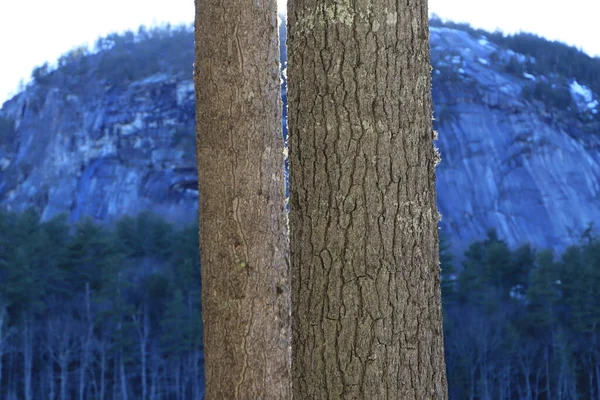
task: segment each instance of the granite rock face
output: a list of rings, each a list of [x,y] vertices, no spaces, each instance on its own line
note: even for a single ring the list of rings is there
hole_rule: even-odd
[[[102,87],[101,81],[94,90],[98,93],[93,100],[84,99],[55,87],[43,91],[35,86],[20,94],[4,104],[1,112],[15,121],[16,134],[14,139],[0,148],[1,171],[0,190],[1,204],[10,210],[19,211],[33,205],[39,209],[44,220],[61,213],[68,213],[70,221],[76,221],[86,215],[98,220],[110,221],[122,216],[148,210],[161,214],[173,221],[189,221],[195,219],[198,195],[195,161],[194,106],[193,81],[177,79],[164,75],[156,75],[123,87]]]
[[[457,245],[483,238],[488,228],[494,228],[512,247],[528,241],[537,248],[549,247],[560,251],[577,239],[588,224],[600,222],[600,123],[576,118],[573,112],[553,109],[538,101],[525,99],[521,92],[526,85],[545,78],[525,74],[518,76],[503,71],[510,57],[523,61],[526,57],[500,49],[483,38],[474,38],[465,32],[444,28],[431,28],[431,49],[434,79],[433,98],[442,160],[437,170],[438,205],[442,216],[441,227]]]
[[[536,247],[549,247],[561,250],[574,241],[590,222],[600,222],[600,127],[597,121],[587,121],[523,96],[523,88],[540,77],[507,73],[505,66],[512,59],[526,61],[526,57],[500,48],[481,37],[474,37],[463,31],[444,28],[431,28],[431,43],[434,80],[433,95],[442,161],[437,170],[438,204],[442,216],[441,229],[449,235],[457,251],[474,240],[483,238],[488,229],[496,228],[498,235],[513,246],[529,241]],[[2,106],[0,117],[14,122],[13,134],[0,136],[0,205],[15,212],[33,206],[39,209],[44,220],[66,212],[71,222],[87,216],[106,222],[145,210],[156,212],[175,222],[188,222],[196,218],[198,196],[194,155],[194,94],[192,80],[182,77],[156,74],[124,86],[111,85],[104,82],[87,82],[86,95],[74,93],[58,86],[43,87],[32,85]],[[593,113],[598,94],[585,92],[573,82],[573,96]]]

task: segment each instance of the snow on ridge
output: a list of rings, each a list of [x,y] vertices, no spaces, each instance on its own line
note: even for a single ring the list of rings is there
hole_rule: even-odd
[[[507,49],[506,52],[510,57],[515,57],[515,58],[518,62],[523,63],[528,62],[532,64],[535,64],[536,62],[535,58],[532,56],[527,56],[523,54],[515,52],[515,51],[511,49]]]
[[[580,84],[574,79],[570,84],[570,91],[572,96],[576,102],[579,108],[583,110],[590,110],[593,114],[597,114],[598,111],[597,108],[599,104],[598,100],[594,100],[593,92],[586,86]]]
[[[581,96],[584,100],[584,101],[588,103],[592,102],[593,98],[593,95],[590,89],[584,85],[579,84],[576,80],[573,80],[570,85],[571,92],[573,95],[577,95]]]

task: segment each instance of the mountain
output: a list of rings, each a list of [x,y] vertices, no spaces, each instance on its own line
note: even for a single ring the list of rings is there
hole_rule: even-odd
[[[493,42],[492,35],[432,25],[430,36],[433,71],[433,99],[442,160],[437,170],[438,206],[443,217],[441,227],[455,242],[466,243],[485,236],[486,229],[493,228],[512,246],[528,241],[537,248],[547,247],[559,250],[576,241],[589,224],[600,220],[600,109],[598,102],[600,79],[600,62],[577,52],[580,57],[589,59],[590,68],[597,71],[592,80],[580,72],[581,78],[562,75],[552,71],[560,69],[557,61],[550,62],[544,57],[552,57],[566,46],[554,43],[557,52],[537,57],[516,52]],[[533,41],[532,54],[536,49],[536,39],[531,35],[521,35],[522,41]],[[561,62],[570,65],[577,58],[564,58]],[[549,43],[537,37],[538,47]],[[518,48],[519,42],[514,40],[513,46]],[[595,86],[595,93],[586,85]]]
[[[528,241],[537,248],[548,247],[561,250],[578,239],[589,223],[600,221],[600,115],[598,101],[600,90],[600,61],[559,43],[551,43],[531,35],[502,36],[434,20],[430,32],[435,120],[442,160],[437,170],[438,204],[442,214],[441,229],[451,237],[456,250],[481,237],[492,227],[512,246]],[[78,48],[61,57],[56,68],[42,66],[33,71],[34,81],[22,92],[5,103],[0,111],[0,205],[15,212],[32,206],[40,210],[43,220],[65,212],[73,222],[87,215],[108,223],[124,215],[150,210],[174,222],[194,220],[197,206],[197,192],[194,153],[194,96],[192,79],[193,37],[189,28],[160,28],[100,38],[93,52]]]
[[[34,82],[27,89],[4,104],[0,115],[15,125],[11,133],[0,136],[0,205],[16,211],[32,206],[40,209],[43,221],[61,213],[68,213],[70,222],[87,215],[97,220],[109,221],[146,210],[158,213],[172,221],[190,221],[194,219],[198,193],[194,151],[194,90],[191,77],[193,54],[193,37],[189,29],[141,31],[137,34],[113,35],[98,41],[96,55],[77,49],[60,58],[58,69],[51,70],[45,65],[33,71]]]

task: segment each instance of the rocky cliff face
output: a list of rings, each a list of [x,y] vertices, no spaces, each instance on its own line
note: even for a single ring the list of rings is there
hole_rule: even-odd
[[[442,160],[437,172],[438,204],[443,217],[441,225],[457,248],[482,237],[489,228],[496,228],[500,237],[515,245],[528,241],[537,247],[565,248],[591,222],[600,221],[600,125],[597,117],[598,95],[569,77],[561,77],[563,83],[568,82],[573,106],[563,110],[525,94],[524,90],[542,82],[552,85],[557,78],[507,71],[512,63],[531,63],[535,60],[499,47],[481,37],[459,30],[432,27],[431,34],[435,114]],[[87,80],[85,91],[74,91],[62,85],[33,85],[3,105],[0,114],[0,197],[0,205],[16,212],[32,205],[39,209],[44,220],[65,212],[73,222],[85,216],[105,221],[146,210],[157,212],[174,221],[188,221],[196,217],[197,193],[194,153],[194,93],[191,79],[178,75],[156,73],[130,83],[115,85],[103,80]]]
[[[2,109],[3,115],[14,121],[16,134],[12,140],[5,140],[0,149],[0,203],[10,210],[18,211],[32,205],[40,209],[43,220],[66,212],[72,222],[86,216],[106,221],[145,210],[157,212],[174,221],[194,220],[197,200],[196,170],[194,156],[194,95],[192,81],[179,79],[165,75],[155,75],[124,87],[104,86],[100,81],[93,90],[96,94],[93,99],[66,92],[59,87],[43,88],[34,86],[5,103]]]
[[[597,96],[588,89],[576,90],[577,82],[564,77],[535,76],[525,72],[518,75],[506,72],[509,62],[536,62],[513,52],[501,49],[481,37],[476,38],[463,31],[441,28],[431,28],[431,41],[434,82],[433,94],[442,161],[437,170],[438,205],[443,217],[441,225],[456,243],[466,243],[483,237],[487,228],[496,228],[500,236],[514,246],[528,241],[537,248],[548,247],[560,250],[578,238],[580,233],[591,223],[600,221],[600,125],[594,117],[598,112]],[[560,84],[567,85],[573,99],[572,106],[565,110],[557,109],[548,103],[524,96],[524,89],[546,81],[556,91],[561,90]],[[588,94],[592,97],[582,98],[581,92]]]

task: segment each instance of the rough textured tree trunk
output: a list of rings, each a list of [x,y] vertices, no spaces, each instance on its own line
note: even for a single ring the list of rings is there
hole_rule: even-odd
[[[238,1],[234,0],[196,0],[195,73],[197,133],[197,159],[199,175],[200,209],[200,239],[202,270],[202,305],[207,399],[276,399],[290,397],[290,350],[288,264],[288,241],[284,208],[283,152],[276,5],[275,0]]]
[[[447,389],[443,345],[435,176],[436,154],[433,143],[427,0],[411,0],[400,2],[376,0],[292,0],[288,8],[289,99],[291,268],[292,274],[292,368],[294,397],[300,399],[447,399]]]

